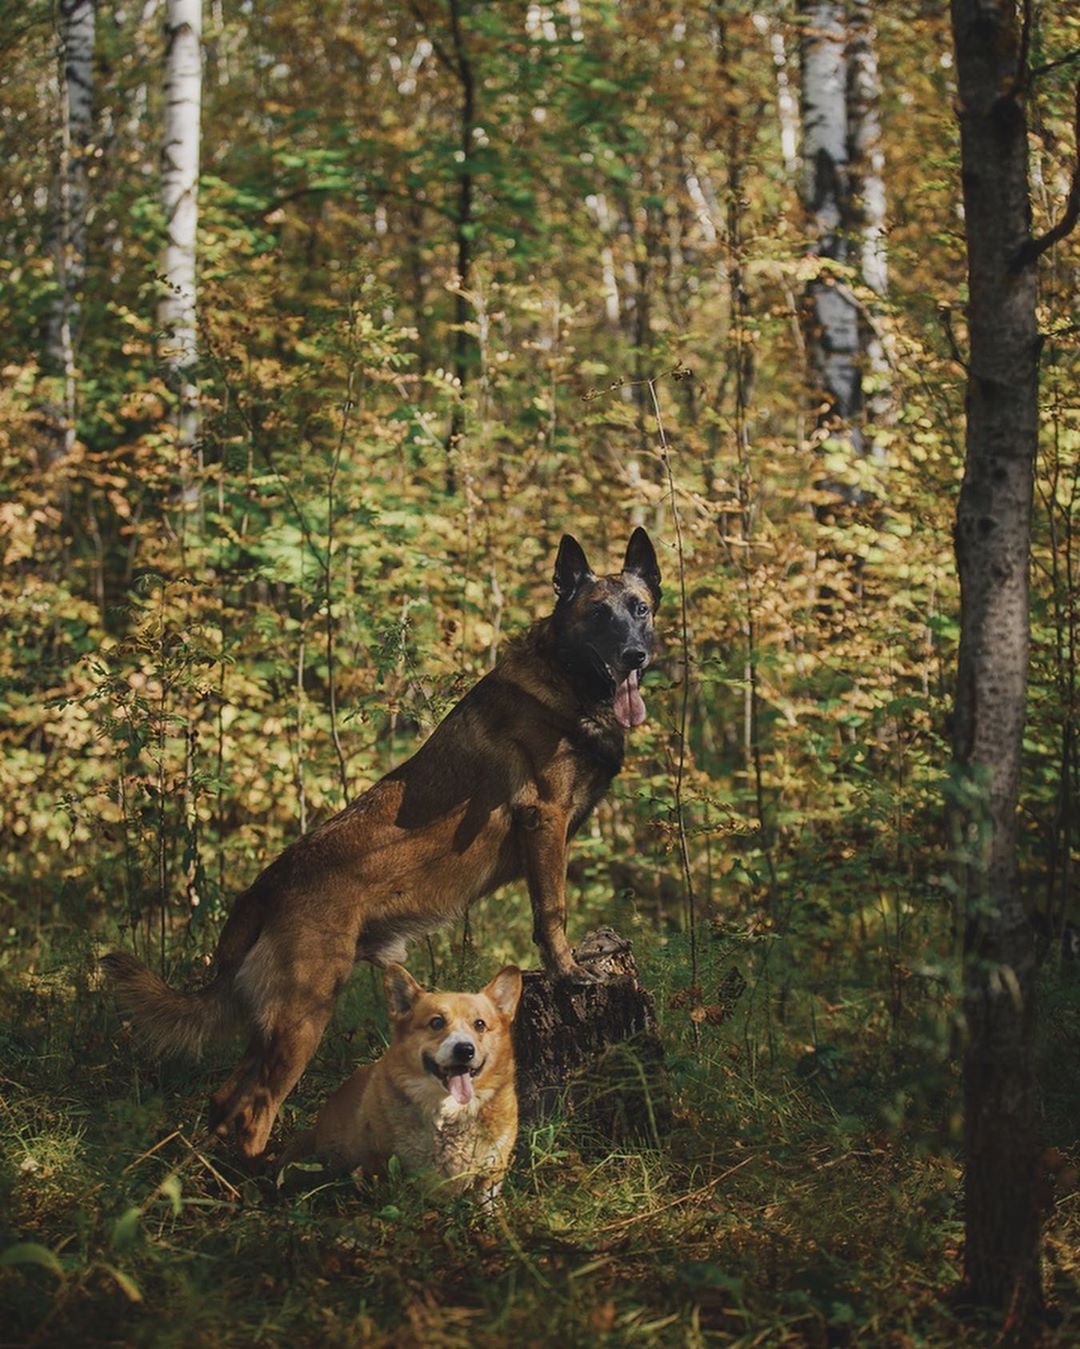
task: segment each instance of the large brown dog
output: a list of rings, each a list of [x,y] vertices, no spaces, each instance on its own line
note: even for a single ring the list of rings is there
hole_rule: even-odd
[[[646,720],[638,681],[653,646],[653,613],[660,598],[660,575],[653,545],[640,527],[629,541],[621,573],[597,578],[577,541],[564,535],[555,562],[556,609],[511,644],[497,666],[460,701],[417,753],[331,819],[287,848],[236,901],[217,945],[214,980],[198,992],[177,993],[127,952],[103,958],[123,1003],[155,1050],[198,1053],[209,1036],[245,1027],[251,1036],[241,1063],[211,1099],[211,1124],[223,1138],[233,1128],[244,1157],[263,1154],[276,1114],[318,1046],[339,992],[360,957],[381,965],[404,960],[406,942],[453,920],[474,900],[524,874],[532,903],[535,938],[549,972],[560,977],[590,979],[574,960],[564,931],[567,845],[623,764],[624,730]]]

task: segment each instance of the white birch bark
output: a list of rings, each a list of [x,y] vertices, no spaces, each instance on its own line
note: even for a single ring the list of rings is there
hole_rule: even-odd
[[[166,242],[163,261],[166,292],[158,308],[167,381],[177,399],[175,419],[184,498],[190,496],[191,484],[187,479],[198,434],[196,283],[200,120],[202,69],[201,36],[201,0],[166,0],[166,44],[165,113],[161,189],[166,226]]]
[[[601,236],[600,255],[606,319],[611,327],[617,329],[620,321],[621,304],[612,239],[612,223],[605,195],[597,192],[586,197],[586,205],[595,221]]]
[[[866,285],[881,297],[887,293],[888,279],[885,239],[886,215],[885,163],[880,120],[881,85],[876,56],[876,32],[869,0],[850,0],[847,93],[849,134],[848,141],[853,228],[857,234],[861,276]]]
[[[57,290],[45,322],[45,372],[55,383],[46,408],[50,431],[43,451],[49,465],[68,455],[74,445],[77,392],[76,365],[81,313],[81,298],[86,268],[87,187],[93,125],[93,62],[95,27],[95,0],[60,0],[57,11],[58,62],[61,115],[59,155],[53,184],[50,240]]]
[[[576,43],[583,42],[585,37],[580,0],[563,0],[562,7],[569,21],[571,40]]]
[[[857,249],[862,283],[878,296],[885,297],[888,290],[885,163],[880,117],[881,85],[876,53],[876,33],[870,0],[849,0],[848,83],[847,87],[850,211],[853,248]],[[864,320],[861,324],[864,359],[864,404],[870,425],[883,425],[891,419],[892,403],[890,371],[882,341],[872,326]]]
[[[753,20],[754,28],[765,38],[774,67],[776,82],[776,105],[780,136],[781,152],[786,171],[793,179],[798,171],[798,133],[799,115],[798,102],[792,88],[788,72],[788,57],[783,31],[771,17],[762,13],[754,13]]]
[[[843,5],[834,0],[801,0],[799,11],[801,20],[802,112],[803,120],[801,194],[811,237],[811,250],[824,260],[846,265],[849,258],[846,214],[849,195],[846,28]],[[824,267],[820,276],[809,283],[807,291],[807,342],[812,379],[826,409],[818,424],[831,439],[848,439],[856,456],[864,452],[863,436],[855,419],[861,407],[859,314],[852,295],[841,279]]]

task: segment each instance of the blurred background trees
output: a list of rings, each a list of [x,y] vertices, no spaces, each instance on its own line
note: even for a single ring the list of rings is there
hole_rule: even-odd
[[[959,605],[951,536],[962,467],[967,314],[954,59],[946,15],[924,5],[437,2],[81,5],[31,0],[0,15],[7,69],[0,181],[2,556],[0,843],[4,939],[12,969],[47,963],[66,941],[110,941],[117,930],[173,967],[198,960],[232,896],[276,850],[398,761],[550,598],[551,558],[565,528],[614,565],[633,522],[654,532],[668,584],[665,647],[646,687],[651,719],[573,863],[574,925],[602,914],[642,943],[706,1036],[718,972],[737,962],[755,989],[742,1033],[748,1052],[872,1078],[883,1118],[902,1129],[950,1124],[949,1031],[957,1011],[958,849],[944,814]],[[1080,244],[1061,239],[1040,262],[1036,310],[1044,341],[1033,535],[1033,656],[1020,770],[1019,884],[1060,949],[1075,868],[1078,437],[1075,295]],[[1070,186],[1076,20],[1064,7],[1033,6],[1028,150],[1037,230],[1058,218]],[[529,957],[526,901],[472,913],[467,934],[488,959]],[[679,754],[696,941],[693,968],[673,784]],[[182,52],[195,81],[201,16],[201,162],[190,132],[199,104],[169,81]],[[461,930],[428,953],[436,973],[464,956]],[[673,600],[683,568],[687,601],[687,647]],[[649,381],[671,445],[668,483]],[[176,234],[198,191],[198,233]],[[189,132],[166,129],[183,105]]]

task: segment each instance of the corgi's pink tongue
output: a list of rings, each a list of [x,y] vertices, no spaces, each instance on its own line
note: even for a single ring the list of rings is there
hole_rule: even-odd
[[[473,1099],[474,1091],[472,1078],[469,1072],[452,1075],[446,1080],[449,1090],[455,1101],[462,1105],[466,1105]]]
[[[616,720],[625,728],[632,728],[640,725],[646,721],[647,716],[644,702],[639,691],[639,671],[633,669],[617,686],[613,703]]]

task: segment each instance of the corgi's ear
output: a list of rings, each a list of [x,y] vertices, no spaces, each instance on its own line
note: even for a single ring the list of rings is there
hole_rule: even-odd
[[[511,965],[503,968],[485,987],[482,991],[508,1021],[512,1021],[517,1009],[522,991],[522,973],[518,967]]]
[[[384,971],[384,988],[391,1015],[400,1017],[408,1014],[417,1000],[424,991],[422,987],[403,966],[391,962]]]

